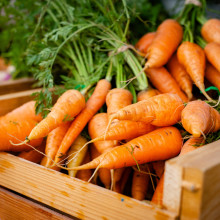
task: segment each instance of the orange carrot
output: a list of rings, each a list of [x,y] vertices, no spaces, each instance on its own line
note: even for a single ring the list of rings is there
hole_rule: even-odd
[[[167,64],[167,67],[170,73],[176,81],[182,90],[186,93],[189,100],[191,100],[193,95],[192,94],[192,88],[193,86],[192,81],[190,77],[184,68],[179,62],[177,58],[176,52],[171,58]]]
[[[156,161],[152,163],[153,167],[154,170],[158,178],[162,178],[161,177],[163,174],[165,165],[165,161]]]
[[[18,154],[18,157],[20,157],[29,161],[36,163],[40,163],[43,157],[44,157],[43,154],[39,153],[41,152],[43,153],[45,152],[45,148],[46,144],[44,140],[39,147],[36,147],[36,149],[33,149],[29,151],[24,151]]]
[[[201,32],[202,37],[208,42],[215,42],[220,44],[220,19],[214,18],[212,19],[210,19],[206,22],[205,23],[202,27]]]
[[[40,163],[41,164],[39,165],[46,166],[47,161],[48,157],[46,156],[44,156],[41,161]],[[52,166],[48,167],[48,168],[53,170],[60,171],[61,168],[56,166],[50,167]]]
[[[206,56],[209,62],[220,72],[220,63],[219,59],[220,55],[220,44],[213,42],[211,42],[206,45],[204,49],[205,53]]]
[[[131,193],[132,197],[136,199],[141,201],[145,199],[147,192],[150,178],[149,174],[144,173],[137,170],[135,170],[133,174],[132,182]],[[141,171],[148,172],[149,169],[146,166],[146,164],[143,164],[140,168]]]
[[[216,87],[219,89],[220,92],[220,72],[214,67],[209,63],[207,61],[205,73],[205,78]]]
[[[83,110],[75,119],[72,123],[65,136],[64,137],[62,142],[55,157],[55,163],[58,163],[61,159],[63,155],[65,155],[71,145],[84,128],[88,122],[102,106],[105,102],[106,98],[106,96],[111,87],[111,83],[104,79],[103,79],[98,82],[94,91],[92,95],[89,99],[86,104],[86,106]]]
[[[146,90],[140,91],[137,96],[137,100],[138,102],[144,100],[145,100],[156,95],[159,95],[160,93],[157,89],[149,88]]]
[[[146,70],[146,73],[154,87],[158,89],[161,93],[171,93],[179,95],[179,96],[184,102],[188,102],[188,99],[185,94],[181,91],[180,87],[175,80],[171,75],[166,69],[165,67],[162,67],[158,68],[150,68]]]
[[[161,94],[139,102],[128,106],[120,110],[116,113],[111,115],[110,118],[110,122],[114,119],[124,120],[141,121],[147,123],[151,123],[152,125],[159,126],[167,126],[172,125],[180,121],[181,115],[181,111],[183,110],[184,106],[183,102],[182,101],[179,96],[175,94],[171,94],[167,93],[168,94]]]
[[[104,168],[113,169],[141,164],[159,160],[165,160],[171,158],[175,156],[180,152],[182,145],[182,138],[180,133],[178,129],[174,127],[162,127],[164,128],[159,128],[147,134],[134,139],[123,145],[115,147],[108,151],[104,153],[90,162],[84,165],[70,169],[79,170],[83,169]],[[63,168],[68,169],[69,168]]]
[[[184,128],[187,131],[195,137],[199,137],[203,134],[207,134],[211,132],[215,132],[219,130],[220,128],[220,113],[205,102],[200,100],[196,100],[188,103],[186,107],[183,110],[181,116],[181,121]]]
[[[153,40],[155,37],[156,33],[154,32],[151,32],[147,33],[139,39],[139,41],[135,44],[135,48],[142,53],[143,53],[143,56],[146,56],[147,52],[148,49],[150,45],[153,41]]]
[[[206,61],[205,58],[205,54],[202,48],[198,45],[197,44],[186,41],[179,46],[177,53],[178,60],[183,66],[185,68],[187,72],[190,76],[192,80],[208,100],[213,101],[208,95],[205,91],[204,81],[205,69],[205,65]]]
[[[51,110],[51,111],[47,116],[47,117],[42,120],[31,132],[26,140],[30,140],[38,138],[47,136],[51,131],[61,125],[65,120],[69,120],[79,114],[79,113],[85,106],[85,100],[84,96],[78,91],[76,90],[67,90],[66,92],[61,95]]]
[[[166,64],[170,58],[177,48],[181,41],[183,36],[183,31],[181,25],[176,21],[172,19],[167,19],[161,23],[158,28],[156,32],[155,38],[153,40],[147,51],[147,59],[148,59],[145,65],[145,69],[149,68],[160,67]]]
[[[159,181],[155,191],[154,190],[153,198],[152,196],[151,202],[157,205],[162,206],[163,202],[163,195],[164,179],[164,174],[163,174]]]

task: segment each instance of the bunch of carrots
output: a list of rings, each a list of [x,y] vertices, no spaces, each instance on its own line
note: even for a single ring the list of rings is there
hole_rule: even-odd
[[[201,29],[201,35],[207,43],[204,49],[196,43],[184,40],[184,28],[177,20],[168,19],[161,23],[155,33],[148,33],[139,40],[135,47],[146,60],[143,70],[149,79],[151,85],[148,89],[137,94],[137,102],[133,104],[133,94],[126,88],[112,87],[112,83],[106,79],[99,80],[91,96],[87,101],[82,93],[74,89],[68,90],[61,95],[45,118],[35,114],[35,101],[29,102],[0,118],[1,140],[0,151],[18,152],[19,156],[56,170],[67,170],[70,176],[89,181],[120,193],[125,193],[126,183],[131,180],[131,188],[128,194],[139,200],[152,200],[154,204],[162,205],[164,174],[164,165],[166,160],[187,153],[204,145],[208,136],[220,130],[220,112],[213,107],[218,107],[219,103],[205,91],[205,76],[208,81],[219,89],[220,81],[220,73],[219,62],[215,58],[220,56],[220,19],[209,19]],[[193,84],[195,84],[207,100],[196,99],[196,94],[193,94]],[[214,29],[213,24],[217,27],[209,37],[209,32]],[[86,131],[89,136],[87,138],[82,134]],[[186,141],[184,133],[188,133],[188,140]],[[22,118],[21,115],[24,111],[28,113]]]

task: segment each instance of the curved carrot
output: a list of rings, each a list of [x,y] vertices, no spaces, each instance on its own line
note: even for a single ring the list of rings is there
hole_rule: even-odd
[[[167,64],[167,66],[168,70],[173,77],[176,81],[182,90],[186,93],[189,100],[191,100],[193,95],[192,94],[192,89],[193,85],[192,81],[190,77],[184,68],[179,62],[177,58],[176,52],[171,58]]]
[[[47,117],[43,119],[40,123],[35,126],[29,135],[27,139],[30,140],[38,138],[48,136],[49,132],[61,125],[65,120],[70,119],[74,117],[79,114],[79,113],[85,106],[85,101],[84,97],[79,91],[75,90],[67,90],[66,92],[61,95],[51,110],[51,111],[47,116]]]
[[[181,91],[180,87],[175,80],[171,75],[166,69],[165,67],[162,67],[158,68],[150,68],[146,70],[145,71],[150,80],[154,87],[158,89],[161,93],[170,93],[177,94],[184,102],[188,102],[188,99],[185,94]]]
[[[205,23],[202,27],[201,32],[202,37],[208,42],[215,42],[220,44],[220,19],[214,18],[212,19],[210,19],[206,22]]]
[[[150,45],[153,41],[154,37],[155,39],[156,32],[151,32],[147,33],[141,37],[135,45],[135,48],[142,53],[143,53],[143,56],[146,56],[147,52],[148,49]]]
[[[181,121],[184,128],[187,131],[195,137],[199,137],[203,134],[206,134],[212,132],[218,131],[220,128],[220,113],[205,102],[200,100],[196,100],[188,103],[186,107],[183,109],[181,117]]]
[[[137,96],[137,100],[138,102],[144,100],[148,99],[149,98],[160,94],[160,92],[156,89],[150,88],[146,90],[144,90],[139,92]]]
[[[139,102],[128,106],[120,110],[116,113],[111,115],[110,118],[110,122],[114,119],[124,120],[141,121],[147,123],[151,123],[152,125],[159,126],[167,126],[172,125],[180,121],[181,115],[181,111],[183,110],[184,106],[183,102],[179,96],[175,94],[172,94],[168,93],[166,94],[161,94]]]
[[[220,72],[220,63],[219,59],[220,55],[220,44],[213,42],[211,42],[206,45],[204,49],[205,53],[206,56],[209,62]]]
[[[205,54],[202,48],[198,45],[197,44],[186,41],[181,44],[177,50],[177,53],[178,61],[183,65],[187,72],[190,76],[192,80],[208,100],[213,101],[208,95],[205,91],[204,81],[205,69],[205,62],[206,64]]]
[[[93,116],[102,106],[105,102],[106,98],[106,96],[111,87],[111,86],[110,82],[104,79],[101,79],[97,84],[95,89],[93,93],[89,99],[86,104],[86,106],[80,114],[75,118],[67,132],[63,139],[62,143],[61,144],[55,157],[55,163],[58,163],[61,159],[63,155],[65,155],[71,145],[84,128],[88,122]]]
[[[71,169],[78,170],[84,169],[103,168],[114,169],[124,167],[151,162],[151,161],[164,160],[174,157],[179,154],[182,146],[182,138],[180,133],[178,129],[174,127],[162,127],[164,128],[159,128],[147,134],[134,139],[130,141],[123,145],[115,147],[96,158],[90,162],[84,165],[77,167]],[[63,168],[67,170],[69,168]]]
[[[219,89],[220,92],[220,72],[214,67],[209,63],[207,61],[205,73],[205,78],[216,87]]]
[[[147,59],[148,59],[145,65],[145,69],[149,68],[160,67],[166,64],[170,58],[177,48],[181,41],[183,36],[183,31],[181,25],[176,21],[172,19],[167,19],[161,23],[158,28],[156,32],[155,38],[153,40],[147,51]]]

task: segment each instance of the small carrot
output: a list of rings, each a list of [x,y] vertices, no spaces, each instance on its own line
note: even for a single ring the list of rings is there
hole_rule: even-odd
[[[182,146],[182,138],[180,133],[178,129],[174,127],[163,127],[155,130],[147,134],[134,139],[123,145],[118,146],[102,154],[90,162],[84,165],[76,167],[70,169],[66,168],[63,169],[70,170],[72,169],[75,170],[99,168],[104,168],[113,169],[141,164],[159,160],[165,160],[173,157],[179,154]]]
[[[152,165],[155,172],[158,178],[160,179],[163,174],[165,166],[165,161],[154,161],[156,162],[152,162]]]
[[[152,125],[159,126],[167,126],[172,125],[180,121],[181,115],[181,111],[183,110],[184,106],[183,102],[179,96],[175,94],[172,94],[169,93],[165,94],[160,94],[156,96],[154,96],[150,98],[128,106],[120,110],[116,113],[111,115],[110,118],[110,122],[115,119],[123,120],[140,121],[144,122],[145,123],[151,123]]]
[[[104,79],[101,79],[97,84],[95,89],[93,93],[89,99],[86,104],[86,106],[80,114],[75,118],[67,132],[63,139],[62,143],[61,144],[55,157],[55,163],[57,163],[61,160],[63,155],[65,155],[71,145],[84,128],[88,122],[96,113],[102,106],[105,102],[107,94],[111,87],[111,86],[110,82]]]
[[[143,54],[143,56],[146,56],[147,52],[148,49],[150,45],[153,41],[153,40],[155,37],[156,33],[154,32],[151,32],[147,33],[141,37],[135,45],[135,48]]]
[[[204,134],[207,134],[211,132],[215,132],[219,130],[220,128],[220,113],[208,104],[205,102],[200,100],[196,100],[188,103],[186,107],[183,110],[181,116],[181,121],[184,128],[187,131],[195,137],[199,137]]]
[[[205,22],[206,23],[202,26],[201,33],[202,37],[208,42],[215,42],[220,44],[220,19],[214,18],[212,18]]]
[[[220,72],[214,67],[209,63],[207,61],[205,73],[205,78],[216,87],[219,89],[220,92]]]
[[[160,91],[162,93],[171,93],[179,95],[179,96],[184,102],[188,102],[188,99],[185,94],[181,91],[180,87],[175,80],[171,75],[166,69],[165,67],[162,67],[158,68],[150,68],[145,71],[150,80],[154,87]]]
[[[182,64],[185,69],[190,76],[192,80],[200,90],[203,94],[209,101],[213,101],[208,95],[205,91],[204,81],[205,69],[205,62],[206,64],[205,54],[202,48],[198,45],[197,44],[186,41],[185,41],[178,47],[177,52],[178,61]]]
[[[177,58],[176,52],[171,58],[167,64],[167,66],[168,70],[173,77],[176,81],[182,90],[183,91],[187,94],[188,99],[191,100],[193,95],[192,94],[192,88],[193,86],[192,81],[190,77],[184,68],[179,62]]]
[[[148,99],[149,98],[160,94],[160,93],[157,89],[149,88],[145,90],[139,92],[137,96],[137,100],[138,102],[144,100]]]
[[[205,53],[206,56],[209,62],[220,72],[220,64],[219,60],[220,54],[220,44],[213,42],[211,42],[206,45],[204,49]]]
[[[166,64],[179,45],[183,37],[183,30],[181,26],[176,20],[171,19],[167,19],[161,23],[158,28],[156,32],[155,38],[154,38],[147,51],[147,61],[144,68],[146,69],[149,68],[160,67]]]

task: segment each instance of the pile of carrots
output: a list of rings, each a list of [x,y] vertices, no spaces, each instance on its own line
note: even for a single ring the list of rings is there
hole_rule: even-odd
[[[97,184],[120,193],[125,193],[126,183],[130,182],[130,190],[129,195],[138,200],[152,200],[154,204],[162,205],[164,173],[164,165],[166,160],[186,153],[204,145],[206,136],[210,133],[220,131],[220,113],[204,100],[199,100],[193,92],[193,84],[195,84],[209,102],[219,105],[205,90],[205,77],[220,90],[220,68],[218,60],[220,56],[220,31],[208,37],[208,33],[202,28],[202,36],[208,42],[204,49],[194,43],[186,41],[182,42],[183,38],[183,28],[176,20],[167,19],[160,25],[155,33],[147,33],[135,46],[146,59],[144,70],[151,84],[148,90],[138,92],[138,103],[132,103],[133,97],[131,92],[125,88],[112,88],[111,82],[103,78],[98,82],[94,91],[88,100],[77,90],[69,90],[62,94],[56,102],[48,115],[44,119],[39,115],[35,115],[35,101],[29,102],[0,118],[1,141],[0,146],[0,151],[16,152],[18,156],[58,171],[67,169],[70,176]],[[189,139],[185,142],[182,135],[186,131],[189,135]],[[83,137],[83,131],[87,131],[90,139]],[[98,111],[103,107],[107,110],[103,112]],[[204,27],[211,30],[207,23]],[[216,20],[220,26],[220,21]]]

